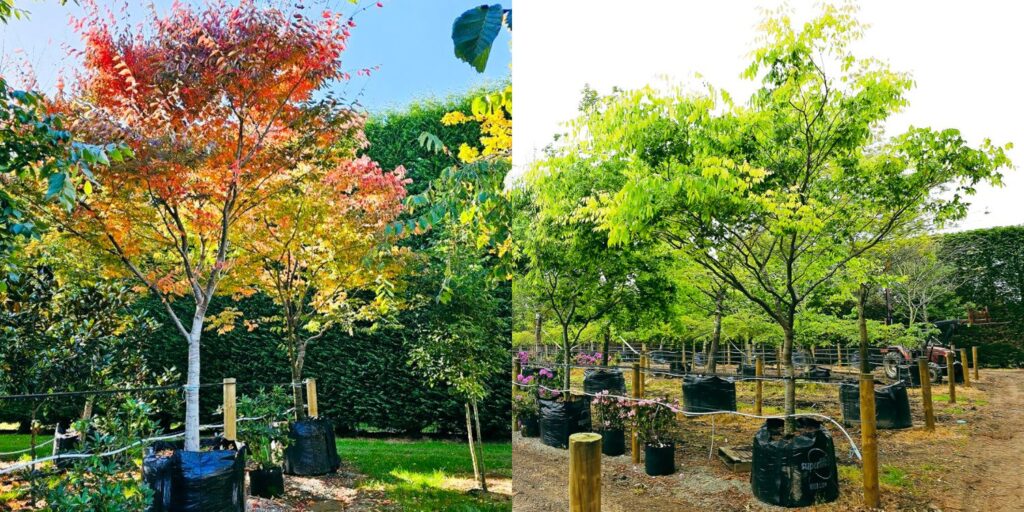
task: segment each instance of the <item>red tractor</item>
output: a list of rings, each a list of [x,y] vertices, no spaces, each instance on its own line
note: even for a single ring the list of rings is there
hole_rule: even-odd
[[[911,365],[910,371],[916,371],[916,360],[923,355],[927,358],[930,378],[931,383],[941,383],[944,375],[948,376],[947,361],[947,354],[953,353],[953,360],[957,359],[956,352],[946,347],[958,325],[973,323],[969,320],[945,320],[933,323],[940,331],[939,337],[931,337],[918,349],[911,349],[903,346],[895,345],[884,347],[880,350],[882,354],[882,365],[886,376],[892,379],[900,379],[900,367]],[[962,379],[961,366],[956,365],[954,375],[958,381]]]

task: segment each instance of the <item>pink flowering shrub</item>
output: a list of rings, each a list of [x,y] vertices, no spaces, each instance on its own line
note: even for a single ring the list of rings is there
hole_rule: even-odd
[[[588,354],[584,352],[580,352],[576,357],[575,361],[578,366],[596,366],[600,364],[602,360],[602,352],[595,352],[592,354]]]
[[[521,418],[536,418],[539,414],[539,405],[536,397],[533,393],[517,391],[512,394],[512,408],[516,415]]]
[[[530,357],[528,352],[526,351],[520,351],[517,353],[517,357],[521,365],[525,365],[529,363]]]
[[[611,396],[606,389],[598,394],[591,400],[593,426],[599,431],[623,430],[629,417],[630,405],[630,399]]]
[[[547,368],[541,368],[537,373],[538,390],[537,394],[540,399],[556,399],[560,397],[559,384],[556,373]]]
[[[627,414],[628,422],[635,431],[641,443],[661,447],[674,441],[673,430],[676,425],[676,412],[679,408],[679,401],[671,401],[659,398],[631,401]]]

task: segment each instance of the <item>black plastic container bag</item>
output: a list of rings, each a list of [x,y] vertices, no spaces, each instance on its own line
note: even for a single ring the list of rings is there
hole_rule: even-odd
[[[891,385],[875,388],[876,427],[880,429],[900,429],[912,427],[912,419],[906,385],[902,380]],[[860,420],[859,385],[855,384],[844,383],[839,387],[845,425],[859,424]]]
[[[143,462],[143,476],[145,481],[154,491],[154,499],[147,512],[245,512],[245,451],[232,449],[194,452],[182,450],[173,444],[157,443],[147,449]],[[170,449],[175,450],[171,456],[161,456],[157,453]]]
[[[683,379],[682,387],[685,411],[698,413],[718,411],[737,411],[735,382],[732,378],[726,379],[716,376],[685,375]]]
[[[578,399],[568,402],[539,399],[540,409],[540,434],[542,443],[549,446],[560,448],[567,448],[569,436],[575,433],[591,431],[590,400]]]
[[[584,391],[588,394],[596,394],[607,390],[611,395],[625,395],[626,390],[624,374],[619,368],[593,368],[587,369],[584,373]]]
[[[315,418],[292,422],[290,426],[289,439],[289,446],[285,449],[284,472],[289,475],[312,476],[323,475],[337,470],[340,466],[340,460],[337,451],[332,421],[324,418]]]
[[[816,366],[812,366],[805,372],[805,378],[814,381],[821,381],[828,382],[831,378],[831,370],[827,368],[824,368]]]
[[[839,496],[839,487],[834,447],[831,435],[818,421],[808,418],[797,418],[797,434],[788,438],[783,437],[784,419],[768,419],[754,437],[751,479],[752,493],[762,502],[785,507],[803,507],[835,501]]]

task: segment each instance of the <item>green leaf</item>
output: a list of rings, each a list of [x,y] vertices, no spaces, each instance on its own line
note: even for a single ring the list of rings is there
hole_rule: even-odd
[[[46,199],[51,199],[61,193],[64,189],[67,176],[62,171],[49,175],[49,186],[46,195]]]
[[[489,5],[483,5],[467,10],[455,20],[452,30],[452,38],[456,57],[470,64],[479,72],[484,72],[492,45],[500,30],[504,15],[500,4]]]

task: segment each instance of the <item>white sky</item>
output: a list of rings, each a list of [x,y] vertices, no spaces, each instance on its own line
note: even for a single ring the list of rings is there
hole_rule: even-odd
[[[514,118],[513,165],[520,174],[563,127],[564,122],[576,116],[581,90],[586,82],[603,94],[615,86],[631,88],[650,83],[692,81],[696,72],[717,87],[727,89],[738,102],[748,97],[753,87],[738,76],[749,62],[747,55],[754,45],[754,29],[762,17],[759,7],[777,7],[777,1],[564,0],[517,2],[515,6],[516,35],[513,45]],[[977,143],[987,136],[996,144],[1015,143],[1010,156],[1021,170],[1006,172],[1003,188],[982,187],[972,199],[971,212],[957,229],[967,229],[1024,223],[1024,29],[1024,2],[904,0],[905,1],[862,0],[859,18],[870,25],[856,54],[887,60],[895,70],[911,72],[917,85],[909,94],[910,107],[889,121],[886,132],[897,135],[911,125],[959,129],[970,142]],[[817,12],[811,1],[790,1],[800,21]]]

